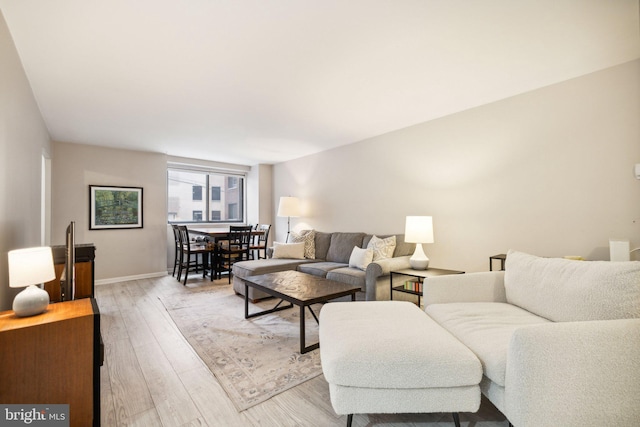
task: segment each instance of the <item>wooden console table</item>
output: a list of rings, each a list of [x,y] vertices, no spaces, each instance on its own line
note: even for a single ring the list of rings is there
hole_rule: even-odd
[[[103,358],[100,342],[100,319],[98,306],[94,298],[86,298],[51,304],[45,313],[29,317],[18,317],[11,311],[0,312],[0,401],[4,404],[69,404],[70,427],[100,426],[100,366]]]

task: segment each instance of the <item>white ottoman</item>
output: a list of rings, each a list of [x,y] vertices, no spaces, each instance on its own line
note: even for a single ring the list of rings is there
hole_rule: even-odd
[[[481,394],[479,386],[482,376],[482,368],[479,360],[469,349],[435,322],[413,303],[401,301],[372,301],[368,302],[337,302],[326,304],[321,309],[319,326],[321,362],[324,375],[330,386],[331,403],[337,414],[348,415],[347,425],[351,426],[352,414],[381,413],[417,413],[452,412],[457,427],[459,424],[457,412],[476,412],[480,406]]]

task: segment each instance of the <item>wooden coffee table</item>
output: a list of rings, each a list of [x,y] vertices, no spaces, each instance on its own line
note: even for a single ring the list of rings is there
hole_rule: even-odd
[[[350,285],[296,271],[285,271],[253,276],[243,278],[245,285],[245,319],[254,317],[290,308],[296,305],[300,308],[300,354],[319,348],[319,342],[309,346],[305,346],[305,306],[309,310],[318,324],[318,318],[311,308],[311,304],[324,303],[337,298],[351,295],[351,300],[355,301],[355,294],[362,289],[358,286]],[[249,314],[249,287],[253,287],[280,299],[274,308]],[[281,306],[285,300],[291,304]]]

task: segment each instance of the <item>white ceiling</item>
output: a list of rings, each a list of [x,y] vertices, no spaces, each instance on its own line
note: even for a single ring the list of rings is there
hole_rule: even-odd
[[[183,0],[0,0],[0,6],[53,140],[161,152],[171,155],[243,164],[276,163],[358,141],[639,58],[640,54],[639,1],[631,0]]]

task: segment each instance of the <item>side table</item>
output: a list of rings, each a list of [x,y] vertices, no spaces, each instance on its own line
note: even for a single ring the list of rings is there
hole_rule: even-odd
[[[493,271],[493,261],[495,260],[499,260],[500,262],[500,269],[501,271],[505,270],[505,268],[506,254],[497,254],[499,255],[494,255],[489,257],[490,261],[490,271]]]
[[[394,291],[406,293],[419,296],[417,305],[420,306],[420,299],[423,293],[421,287],[425,279],[431,277],[454,274],[464,274],[464,271],[451,270],[435,268],[429,268],[426,270],[416,270],[408,268],[400,270],[390,271],[390,299],[393,300],[393,293]],[[418,279],[417,283],[421,284],[417,289],[407,289],[404,284],[395,286],[393,284],[393,279],[394,275],[401,275],[413,277]]]

